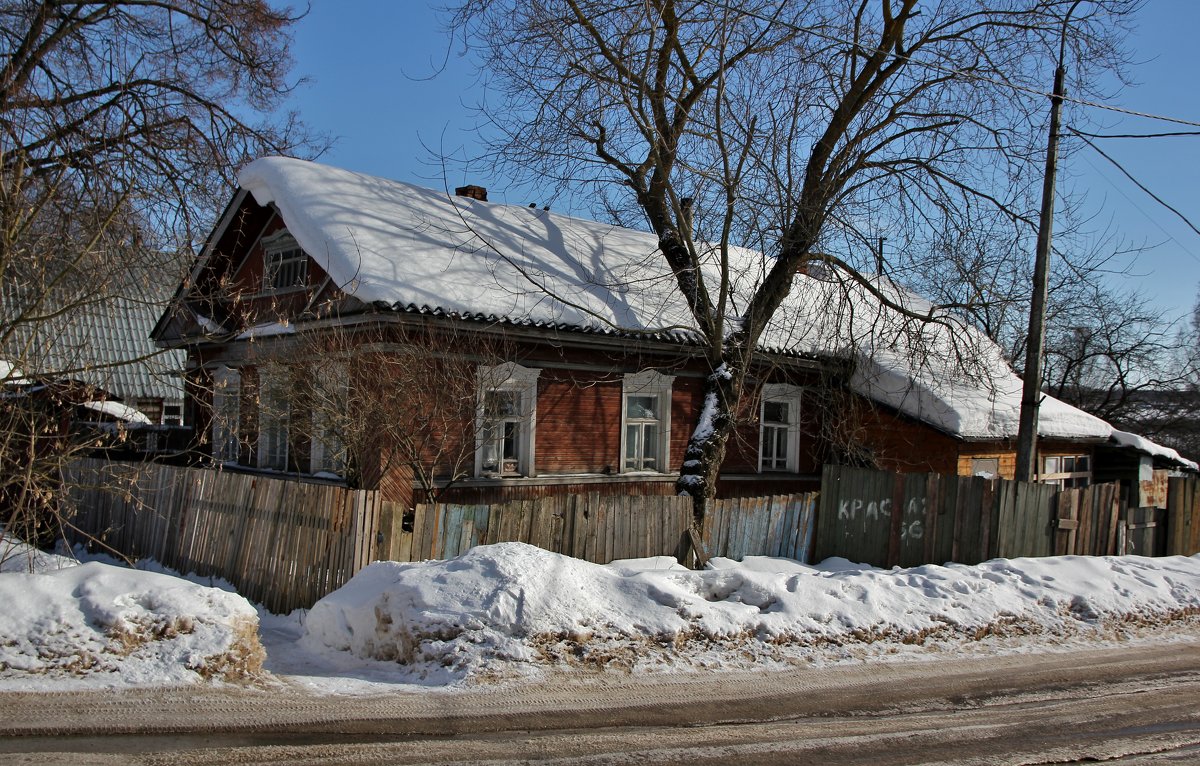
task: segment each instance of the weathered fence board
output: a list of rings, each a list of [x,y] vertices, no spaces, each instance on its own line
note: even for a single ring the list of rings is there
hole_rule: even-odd
[[[1200,477],[1190,476],[1168,479],[1168,505],[1167,509],[1168,531],[1166,551],[1169,555],[1194,555],[1200,552]]]
[[[838,556],[882,567],[948,562],[975,563],[994,557],[1047,556],[1057,551],[1097,553],[1116,551],[1118,491],[1115,486],[1102,485],[1085,491],[1088,513],[1080,517],[1080,496],[1070,496],[1058,517],[1055,486],[970,477],[930,474],[904,475],[872,470],[829,465],[824,468],[817,533],[816,559]]]
[[[240,593],[278,613],[309,605],[344,582],[376,556],[375,539],[385,520],[376,493],[249,475],[144,463],[132,464],[81,459],[65,471],[68,492],[76,508],[74,542],[97,542],[131,558],[152,558],[175,570],[226,579],[238,587]]]
[[[686,546],[684,537],[692,522],[690,499],[670,495],[628,496],[586,494],[470,506],[451,504],[418,505],[413,522],[411,560],[451,558],[482,542],[522,541],[556,552],[595,562],[665,555],[683,557]],[[715,501],[702,543],[709,555],[741,558],[752,555],[781,556],[806,561],[810,559],[818,493],[800,495]],[[386,546],[390,552],[402,546],[393,541]]]
[[[1056,529],[1052,553],[1056,555],[1119,555],[1126,552],[1122,528],[1122,496],[1119,484],[1099,484],[1080,489],[1069,489],[1058,492]]]
[[[90,460],[74,463],[65,476],[76,510],[77,540],[89,537],[127,556],[156,559],[173,569],[226,579],[276,613],[310,605],[376,558],[403,561],[452,558],[480,544],[517,540],[592,562],[665,555],[683,558],[690,546],[691,500],[675,496],[568,495],[484,505],[422,505],[413,510],[378,500],[378,493],[251,475],[149,464],[124,464]],[[1125,509],[1118,485],[1101,485],[1058,493],[1055,487],[969,477],[900,474],[826,465],[821,493],[714,501],[700,544],[706,557],[780,556],[807,562],[836,556],[880,566],[951,562],[976,563],[993,557],[1175,553],[1189,555],[1200,552],[1200,481],[1195,477],[1170,480],[1168,510]]]

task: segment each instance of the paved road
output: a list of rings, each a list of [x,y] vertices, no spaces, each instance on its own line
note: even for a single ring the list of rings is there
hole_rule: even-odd
[[[314,697],[290,688],[149,690],[50,694],[0,694],[0,763],[145,764],[414,763],[649,763],[994,764],[1068,763],[1087,759],[1126,764],[1200,763],[1200,642],[1080,652],[839,667],[756,674],[561,676],[537,684],[354,698]]]

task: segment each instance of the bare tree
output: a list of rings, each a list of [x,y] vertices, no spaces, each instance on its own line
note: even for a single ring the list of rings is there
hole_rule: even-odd
[[[1046,88],[1067,3],[1054,0],[957,1],[925,6],[914,0],[658,0],[619,4],[594,0],[463,0],[453,16],[453,28],[479,52],[481,73],[500,102],[484,106],[490,128],[499,133],[491,148],[504,169],[562,183],[592,183],[609,209],[628,223],[638,218],[651,228],[712,369],[677,487],[695,498],[695,517],[702,525],[758,343],[790,291],[794,275],[812,263],[825,263],[901,313],[913,314],[860,274],[852,257],[831,254],[838,241],[868,241],[868,233],[982,206],[998,207],[1027,225],[1031,209],[1028,183],[1037,177],[1043,103],[1030,95]],[[1098,0],[1068,28],[1079,93],[1098,67],[1119,65],[1119,20],[1135,3]],[[737,252],[739,244],[762,253],[750,266]]]
[[[68,354],[59,342],[63,324],[96,311],[110,311],[113,296],[142,301],[147,284],[177,283],[199,233],[206,232],[222,198],[228,195],[237,167],[261,152],[313,152],[319,147],[290,114],[279,119],[271,115],[294,84],[288,80],[288,30],[296,17],[261,0],[114,0],[110,1],[12,0],[0,3],[0,167],[0,357],[7,363],[1,383],[10,395],[31,376],[44,381],[77,378],[96,365],[83,348]],[[22,437],[0,443],[6,475],[28,477],[21,492],[6,491],[0,524],[32,510],[18,497],[50,498],[56,490],[54,465],[66,457],[62,443],[34,438],[51,428],[18,405],[32,398],[9,398],[5,409],[14,419],[0,429]]]
[[[474,475],[480,390],[478,370],[493,367],[506,358],[503,341],[479,332],[466,331],[450,323],[413,325],[402,330],[368,321],[356,326],[322,328],[301,335],[286,356],[274,352],[264,357],[283,381],[287,394],[270,403],[259,393],[254,404],[261,409],[276,406],[289,419],[288,436],[309,464],[305,468],[335,474],[354,487],[397,481],[418,491],[417,502],[432,502],[455,483]]]

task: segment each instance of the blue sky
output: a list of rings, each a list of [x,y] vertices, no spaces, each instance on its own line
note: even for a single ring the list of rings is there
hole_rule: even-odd
[[[485,178],[464,176],[462,170],[430,161],[434,153],[460,156],[475,153],[475,122],[470,107],[482,95],[460,50],[450,48],[435,13],[424,3],[407,0],[312,0],[310,13],[297,25],[294,44],[295,74],[311,80],[299,88],[291,104],[312,127],[337,137],[337,144],[322,160],[344,168],[435,187],[473,182],[488,186],[493,199],[523,204],[533,200],[509,198]],[[1152,246],[1129,263],[1134,274],[1122,283],[1142,290],[1174,317],[1191,310],[1200,284],[1200,235],[1152,200],[1094,151],[1084,148],[1070,156],[1060,169],[1060,187],[1086,196],[1086,206],[1098,236],[1116,236],[1128,243]],[[1138,16],[1129,47],[1137,63],[1130,74],[1137,83],[1109,102],[1118,107],[1200,122],[1200,77],[1194,33],[1200,29],[1200,3],[1192,0],[1150,0]],[[1200,227],[1200,137],[1105,141],[1098,144],[1147,186]],[[1110,113],[1102,119],[1109,132],[1159,132],[1197,129]]]

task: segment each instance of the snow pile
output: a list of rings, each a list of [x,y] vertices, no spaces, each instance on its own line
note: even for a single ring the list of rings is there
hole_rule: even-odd
[[[68,557],[46,553],[6,534],[0,528],[0,573],[16,572],[23,573],[41,573],[76,566],[78,562]]]
[[[381,562],[369,566],[338,591],[319,601],[307,616],[304,642],[311,650],[336,649],[366,659],[395,661],[417,676],[449,672],[458,677],[518,670],[524,665],[573,664],[645,669],[656,667],[745,667],[854,657],[866,648],[884,655],[904,647],[1024,635],[1061,638],[1109,636],[1129,625],[1148,625],[1200,615],[1200,557],[999,559],[977,566],[947,565],[883,571],[833,559],[818,568],[776,559],[716,560],[714,569],[693,573],[664,558],[599,566],[515,542],[475,548],[455,560],[414,563]]]
[[[94,563],[75,565],[62,557],[36,553],[7,539],[1,541],[14,555],[6,556],[0,577],[0,684],[35,688],[39,680],[52,687],[67,682],[92,686],[193,683],[205,679],[240,680],[259,674],[265,656],[257,636],[257,614],[247,600],[235,594],[190,583],[171,576]]]

